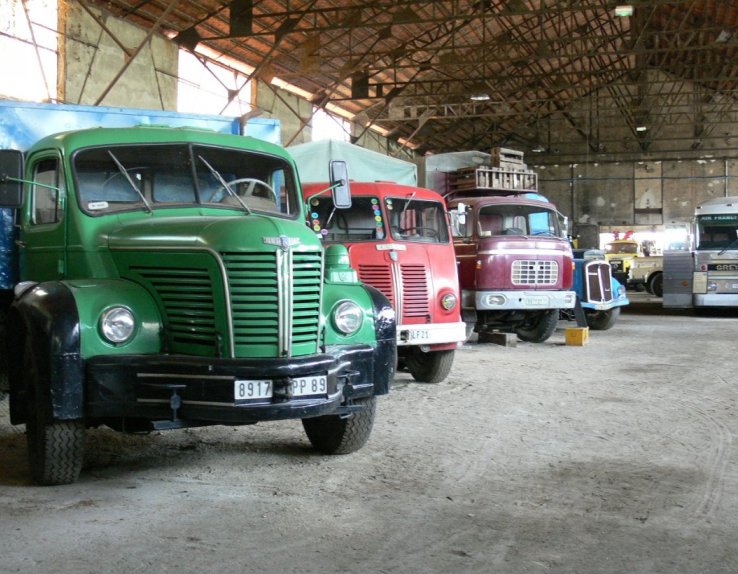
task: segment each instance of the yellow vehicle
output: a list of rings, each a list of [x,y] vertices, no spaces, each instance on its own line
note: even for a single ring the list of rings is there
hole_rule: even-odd
[[[640,243],[633,239],[616,239],[610,242],[605,245],[605,254],[606,260],[610,263],[612,270],[612,275],[624,285],[627,285],[630,267],[634,258],[643,255],[642,249]]]

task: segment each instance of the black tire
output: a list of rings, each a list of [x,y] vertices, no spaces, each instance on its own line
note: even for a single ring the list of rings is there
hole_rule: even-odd
[[[8,365],[8,358],[9,354],[6,336],[7,313],[3,307],[0,311],[0,401],[9,390]],[[4,303],[0,302],[0,306]]]
[[[325,454],[347,454],[357,451],[365,445],[372,431],[376,410],[376,396],[353,401],[355,405],[360,405],[364,407],[361,411],[355,412],[346,417],[331,415],[302,419],[303,426],[310,442],[316,450]]]
[[[621,307],[615,307],[605,311],[599,311],[587,310],[586,313],[587,323],[590,329],[595,330],[608,330],[614,326],[620,314]]]
[[[411,374],[416,381],[425,383],[434,384],[442,382],[449,375],[454,359],[454,350],[433,351],[425,353],[418,348],[413,348],[411,352],[406,358],[406,365]]]
[[[522,325],[516,329],[516,333],[519,339],[526,342],[539,343],[546,341],[554,332],[558,323],[559,309],[551,309],[536,314]]]
[[[658,297],[663,297],[663,273],[656,273],[649,281],[648,288],[649,292]]]
[[[29,464],[32,479],[37,483],[43,485],[54,485],[69,484],[75,482],[79,476],[83,462],[85,437],[85,426],[83,420],[53,420],[51,413],[51,402],[48,390],[48,384],[44,384],[43,378],[48,376],[48,365],[42,365],[43,357],[34,357],[29,338],[25,347],[23,361],[27,385],[27,411],[26,430]]]

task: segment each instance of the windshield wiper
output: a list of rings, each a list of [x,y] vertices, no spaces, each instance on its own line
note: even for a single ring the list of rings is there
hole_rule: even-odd
[[[218,181],[223,188],[241,204],[247,214],[251,214],[251,210],[238,194],[233,191],[233,190],[218,171],[212,166],[200,155],[197,157],[202,161],[212,174]]]
[[[408,199],[407,202],[403,208],[401,213],[400,216],[400,221],[402,220],[407,210],[414,199],[416,192],[412,192],[412,193]]]
[[[146,199],[144,195],[135,183],[128,172],[123,165],[117,158],[112,151],[108,150],[109,155],[116,165],[120,172],[126,179],[134,190],[138,194],[145,206],[149,213],[154,213],[150,205]]]
[[[719,256],[729,249],[733,248],[737,246],[738,246],[738,238],[736,238],[729,244],[720,251],[717,255]]]

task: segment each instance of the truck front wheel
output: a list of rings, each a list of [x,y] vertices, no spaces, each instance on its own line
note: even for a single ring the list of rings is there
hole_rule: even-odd
[[[411,374],[416,381],[433,384],[439,383],[445,379],[449,374],[454,360],[454,350],[447,350],[424,352],[415,346],[405,360],[406,365]]]
[[[46,485],[70,484],[76,481],[80,473],[83,460],[85,437],[85,428],[83,420],[53,420],[51,413],[51,403],[48,386],[43,384],[43,379],[48,373],[48,364],[43,362],[45,357],[35,357],[30,347],[30,336],[26,345],[23,362],[27,384],[27,410],[26,429],[29,463],[32,479],[39,484]]]
[[[615,323],[616,323],[620,313],[620,307],[615,307],[611,309],[603,311],[597,311],[587,310],[586,317],[589,328],[593,330],[607,330],[613,327]]]
[[[551,309],[535,314],[524,322],[521,326],[516,329],[516,333],[519,339],[526,342],[539,343],[546,341],[554,332],[558,323],[559,313],[559,309]]]
[[[315,449],[325,454],[348,454],[359,450],[368,440],[372,430],[376,411],[376,396],[367,398],[354,400],[354,404],[363,406],[362,410],[353,413],[346,417],[331,415],[302,419],[303,426],[310,442]]]
[[[654,295],[658,297],[663,297],[663,273],[656,273],[650,278],[648,286],[648,291]]]

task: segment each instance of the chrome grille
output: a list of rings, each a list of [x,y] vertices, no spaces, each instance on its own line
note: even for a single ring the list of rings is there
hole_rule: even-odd
[[[358,269],[359,278],[362,282],[374,287],[384,294],[389,300],[392,306],[395,307],[395,299],[393,289],[392,272],[389,265],[365,265],[359,264]]]
[[[293,257],[293,307],[292,344],[317,344],[317,340],[320,315],[320,309],[322,261],[320,253],[295,253]]]
[[[428,289],[426,271],[424,265],[401,265],[402,285],[402,312],[404,317],[428,317],[430,313],[428,299]]]
[[[513,285],[555,285],[558,280],[558,262],[551,260],[515,260],[512,264],[512,275],[511,280]]]
[[[587,297],[589,302],[608,302],[613,300],[614,296],[612,289],[610,267],[608,263],[602,261],[588,262],[584,269],[587,292]]]
[[[226,271],[231,299],[233,337],[237,356],[288,354],[302,355],[316,352],[318,343],[322,273],[322,263],[321,254],[316,252],[280,254],[276,252],[235,253],[230,252],[221,254]],[[280,312],[288,315],[280,318]],[[284,279],[280,285],[280,276]]]

